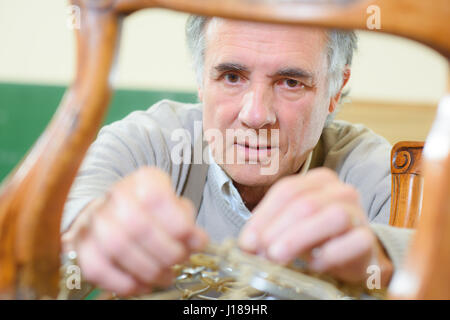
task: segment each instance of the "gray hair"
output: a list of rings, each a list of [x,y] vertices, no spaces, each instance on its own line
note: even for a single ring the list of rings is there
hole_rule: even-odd
[[[329,65],[328,74],[328,93],[331,97],[338,93],[343,83],[343,72],[346,65],[351,66],[353,54],[357,47],[357,38],[354,31],[346,31],[335,29],[328,29],[327,57]],[[205,27],[210,17],[190,15],[186,23],[186,34],[187,44],[192,56],[194,69],[196,73],[197,82],[200,87],[202,86],[203,76],[204,59],[206,46],[205,35]],[[334,116],[335,112],[332,113],[327,120],[328,123]]]

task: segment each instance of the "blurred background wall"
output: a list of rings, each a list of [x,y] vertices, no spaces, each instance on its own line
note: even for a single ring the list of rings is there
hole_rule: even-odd
[[[69,15],[68,2],[63,0],[0,0],[0,180],[5,176],[30,147],[47,124],[57,106],[66,86],[70,84],[75,68],[75,46],[73,32],[67,26]],[[355,56],[351,80],[348,86],[352,91],[337,118],[363,123],[384,136],[392,143],[401,140],[424,140],[433,118],[435,106],[445,90],[448,73],[445,59],[427,48],[408,40],[374,33],[359,32],[359,49]],[[141,11],[125,19],[120,53],[116,73],[115,84],[117,89],[106,122],[117,120],[133,110],[147,108],[159,99],[168,98],[190,102],[196,101],[196,85],[184,39],[184,24],[188,15],[180,13],[154,9]]]

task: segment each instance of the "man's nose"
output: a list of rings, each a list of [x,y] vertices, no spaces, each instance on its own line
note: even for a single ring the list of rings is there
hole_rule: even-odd
[[[242,105],[241,110],[239,114],[239,120],[243,123],[250,128],[257,129],[262,128],[267,125],[271,125],[275,124],[276,120],[276,116],[272,106],[273,104],[273,94],[271,88],[268,88],[263,85],[259,85],[252,88],[252,90],[245,94],[242,100]]]

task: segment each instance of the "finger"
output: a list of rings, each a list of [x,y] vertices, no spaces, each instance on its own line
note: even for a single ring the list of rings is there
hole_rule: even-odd
[[[152,220],[146,231],[141,233],[136,233],[133,238],[136,244],[141,247],[151,256],[158,261],[161,266],[165,268],[184,261],[187,257],[189,250],[184,243],[172,238],[161,226],[159,222],[155,219],[150,219]]]
[[[162,288],[166,288],[173,284],[174,283],[175,275],[174,271],[170,268],[166,268],[168,269],[164,269],[161,273],[161,275],[155,283],[155,287]]]
[[[300,198],[291,202],[289,205],[284,208],[282,213],[275,217],[273,222],[269,224],[260,230],[255,231],[258,235],[258,242],[256,246],[256,251],[253,253],[261,253],[265,251],[277,238],[292,226],[292,224],[297,223],[303,219],[315,213],[316,209],[310,205],[302,198]]]
[[[309,267],[313,270],[319,272],[329,272],[335,275],[342,280],[352,282],[359,281],[365,278],[367,267],[371,260],[374,252],[375,237],[367,226],[353,229],[347,233],[333,239],[320,248],[319,254],[314,255],[309,263]]]
[[[198,227],[197,226],[194,230],[192,237],[188,240],[188,246],[190,250],[195,251],[199,251],[205,248],[209,240],[209,236],[208,235],[205,231]]]
[[[256,208],[253,213],[251,218],[244,228],[241,235],[240,242],[243,249],[253,252],[256,252],[259,246],[258,231],[269,225],[274,218],[283,211],[285,205],[306,192],[321,188],[327,181],[331,183],[337,181],[337,176],[329,172],[331,170],[316,169],[311,171],[308,175],[288,177],[284,179],[271,188],[267,194]]]
[[[144,212],[139,208],[130,203],[126,214],[118,214],[117,216],[119,220],[117,224],[122,226],[128,237],[132,239],[134,243],[143,248],[147,253],[158,261],[163,267],[167,267],[176,263],[183,261],[187,255],[187,251],[183,243],[178,240],[171,237],[170,232],[165,229],[161,224],[160,221],[151,215]],[[123,211],[120,207],[115,210],[118,211]]]
[[[185,239],[177,240],[179,239],[174,238],[174,234],[162,226],[162,224],[160,220],[152,216],[141,215],[148,221],[148,228],[138,233],[137,241],[142,244],[147,251],[157,259],[166,267],[184,261],[191,250],[200,250],[204,248],[208,240],[208,237],[204,231],[194,225],[193,226],[189,236]],[[185,213],[193,218],[193,205],[188,199],[180,198],[178,202],[181,211]],[[136,225],[134,226],[137,230],[146,222],[142,220],[140,226]],[[133,223],[136,224],[137,220]]]
[[[98,218],[94,226],[94,236],[99,248],[111,261],[114,264],[125,273],[128,273],[143,283],[150,284],[154,283],[160,274],[162,267],[153,257],[147,254],[137,246],[133,244],[123,231],[111,220]]]
[[[328,239],[336,236],[351,228],[351,218],[349,213],[340,206],[334,205],[328,207],[321,212],[297,223],[292,224],[289,229],[284,232],[273,244],[269,246],[267,253],[268,257],[273,260],[282,263],[286,263],[294,259],[300,255],[319,245]]]
[[[320,211],[322,208],[335,201],[337,188],[333,185],[325,188],[319,192],[311,191],[300,197],[292,201],[287,205],[284,208],[281,213],[277,215],[271,223],[266,225],[264,229],[260,230],[261,236],[260,236],[262,248],[266,248],[271,244],[282,234],[294,224],[300,223],[302,219],[304,219]]]
[[[265,249],[271,244],[292,225],[296,223],[300,223],[301,220],[319,212],[331,204],[341,203],[345,203],[348,208],[354,207],[356,202],[359,206],[359,196],[357,191],[352,187],[339,182],[330,185],[322,189],[318,192],[312,191],[307,193],[299,198],[294,200],[284,208],[282,213],[278,214],[271,223],[266,225],[265,229],[260,231],[261,235],[261,244]],[[357,219],[362,221],[364,219]]]
[[[193,205],[192,205],[185,201],[181,201],[175,197],[170,201],[161,202],[159,206],[155,206],[152,210],[152,214],[173,238],[181,240],[186,240],[191,236],[194,228],[195,228],[194,211]]]
[[[155,217],[160,221],[162,226],[174,237],[178,239],[183,239],[187,238],[192,230],[194,224],[193,213],[180,211],[180,206],[169,177],[166,173],[156,168],[149,167],[142,168],[136,173],[124,179],[123,183],[116,185],[111,193],[111,207],[116,210],[119,219],[123,221],[128,219],[127,213],[131,209],[143,212]],[[193,210],[193,205],[189,210]]]
[[[176,198],[180,207],[181,207],[183,212],[187,215],[189,220],[195,221],[196,216],[195,212],[195,208],[191,200],[188,199],[184,197],[178,197]]]
[[[141,285],[130,275],[125,273],[118,269],[112,264],[109,261],[98,248],[94,241],[88,240],[80,244],[77,249],[78,255],[78,262],[82,271],[83,278],[92,283],[97,285],[103,289],[114,292],[120,296],[126,296],[131,295],[141,290]]]
[[[113,208],[109,207],[109,211],[113,213],[113,219],[117,221],[116,225],[120,225],[129,238],[144,249],[148,254],[152,256],[165,267],[175,264],[184,260],[187,254],[186,249],[180,241],[171,236],[171,232],[167,227],[163,227],[161,222],[151,214],[147,214],[143,209],[132,202],[126,202],[122,200],[118,200]]]
[[[137,198],[138,202],[150,207],[152,207],[155,201],[159,201],[163,196],[174,194],[174,189],[170,177],[167,173],[156,167],[141,167],[129,176],[129,182],[122,184],[124,192],[131,191]]]
[[[188,246],[190,250],[198,251],[203,249],[206,245],[208,241],[208,235],[200,227],[194,226],[192,233],[188,239]],[[179,197],[179,204],[189,216],[191,216],[195,224],[195,209],[191,201],[187,198]]]

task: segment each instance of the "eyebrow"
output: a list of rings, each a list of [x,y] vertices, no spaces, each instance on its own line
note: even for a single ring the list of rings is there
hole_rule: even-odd
[[[288,68],[283,68],[279,70],[274,74],[269,77],[276,77],[299,78],[307,80],[314,80],[314,74],[304,69],[293,67],[286,67]],[[213,68],[218,72],[236,71],[237,72],[249,72],[249,68],[242,64],[236,63],[225,62],[218,65]]]
[[[296,68],[288,67],[289,68],[284,68],[276,72],[274,76],[278,76],[292,78],[300,78],[309,80],[313,80],[314,79],[314,75],[310,72],[300,68]]]
[[[241,64],[235,63],[222,63],[218,65],[213,68],[218,72],[234,71],[245,72],[249,72],[249,69],[245,66]]]

